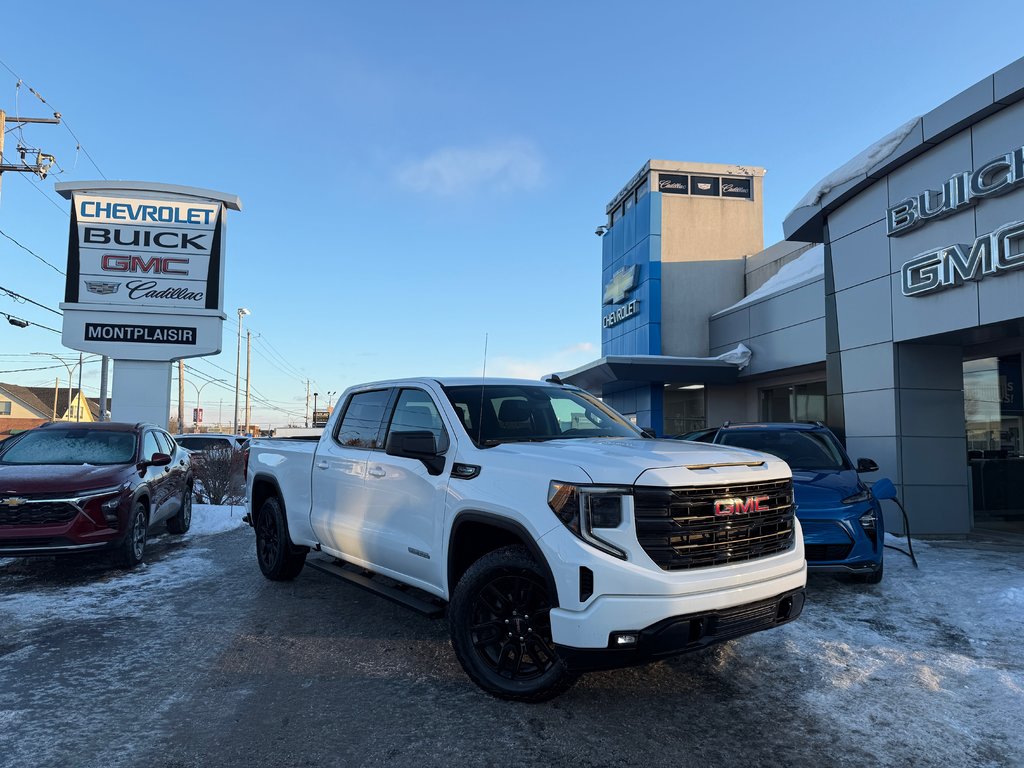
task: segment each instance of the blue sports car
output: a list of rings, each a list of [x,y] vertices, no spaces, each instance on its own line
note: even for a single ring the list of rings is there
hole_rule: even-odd
[[[860,478],[858,473],[878,471],[877,463],[869,459],[859,459],[854,466],[834,433],[822,424],[784,423],[726,424],[721,427],[687,434],[680,438],[734,446],[769,453],[783,459],[792,468],[797,515],[803,529],[806,557],[809,570],[851,574],[868,583],[879,583],[883,576],[884,521],[879,502]]]

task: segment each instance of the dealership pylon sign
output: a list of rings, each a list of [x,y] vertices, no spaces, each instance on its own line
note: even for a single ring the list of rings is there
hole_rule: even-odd
[[[223,285],[227,210],[242,210],[239,197],[209,190],[146,182],[95,181],[56,184],[56,191],[72,201],[63,325],[63,344],[69,348],[107,355],[115,359],[163,362],[218,353],[221,349],[223,313]]]

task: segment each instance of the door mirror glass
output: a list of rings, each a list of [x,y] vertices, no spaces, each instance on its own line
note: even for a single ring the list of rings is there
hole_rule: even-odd
[[[877,464],[874,460],[867,458],[859,458],[857,461],[857,466],[856,471],[859,473],[868,473],[880,470]]]
[[[873,483],[871,487],[872,494],[879,500],[896,499],[897,493],[895,486],[889,478],[881,478]]]

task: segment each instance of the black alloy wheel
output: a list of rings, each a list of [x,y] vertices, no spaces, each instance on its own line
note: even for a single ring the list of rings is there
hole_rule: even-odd
[[[549,611],[551,607],[546,588],[538,574],[525,570],[496,575],[477,592],[472,606],[470,633],[476,653],[486,665],[497,674],[510,680],[528,681],[539,677],[552,667],[557,658],[552,646]]]
[[[289,539],[285,514],[280,502],[276,497],[270,497],[264,501],[257,515],[255,523],[257,558],[261,571],[268,579],[277,581],[294,579],[302,570],[308,549],[293,546]]]
[[[453,647],[462,666],[471,679],[484,690],[500,698],[537,703],[552,698],[568,689],[576,679],[559,656],[552,639],[550,612],[555,603],[546,577],[528,551],[522,546],[509,546],[487,553],[469,568],[455,587],[449,610],[450,631]]]

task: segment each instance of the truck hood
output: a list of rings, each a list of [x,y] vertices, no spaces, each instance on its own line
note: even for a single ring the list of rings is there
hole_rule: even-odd
[[[74,494],[118,485],[126,479],[133,467],[129,465],[12,465],[0,464],[0,495],[21,494],[43,494],[52,495],[64,493]]]
[[[734,482],[738,475],[746,482],[757,482],[760,478],[752,480],[749,475],[754,470],[767,471],[765,479],[785,478],[791,474],[783,462],[770,455],[733,447],[674,440],[631,438],[582,438],[531,442],[508,442],[487,451],[527,457],[550,469],[553,479],[557,479],[558,465],[571,465],[583,469],[595,483],[622,485],[644,484],[649,485],[702,485]],[[760,462],[765,464],[756,468],[742,465]]]

